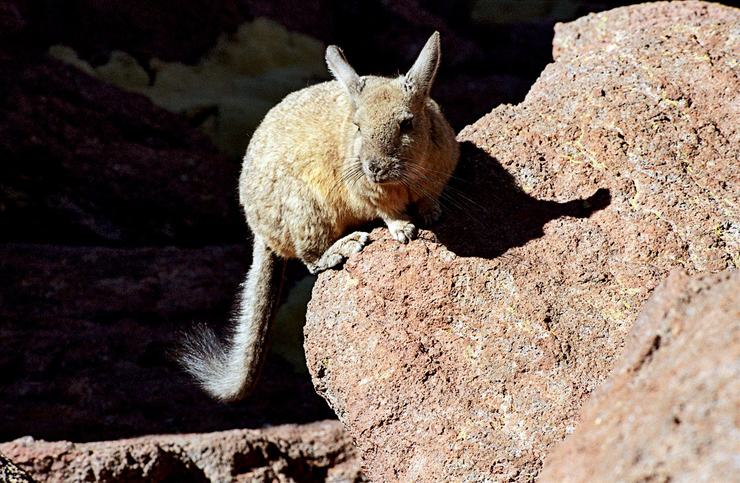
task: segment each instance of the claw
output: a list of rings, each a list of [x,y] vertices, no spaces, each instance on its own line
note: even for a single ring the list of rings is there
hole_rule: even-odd
[[[393,238],[401,243],[406,244],[415,238],[416,238],[417,230],[415,226],[411,223],[407,223],[400,228],[392,230],[391,231]]]
[[[360,252],[369,241],[369,234],[365,232],[355,232],[336,241],[322,256],[316,263],[305,263],[311,273],[315,274],[328,269],[337,267],[343,263],[350,255]]]

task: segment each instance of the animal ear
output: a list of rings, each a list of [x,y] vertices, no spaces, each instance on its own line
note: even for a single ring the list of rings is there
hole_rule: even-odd
[[[353,100],[358,96],[364,87],[364,83],[353,68],[348,62],[342,50],[338,46],[331,45],[327,48],[325,58],[329,69],[332,74],[345,89]]]
[[[428,40],[412,67],[405,76],[404,84],[405,88],[416,95],[428,95],[434,81],[440,60],[440,33],[435,31]]]

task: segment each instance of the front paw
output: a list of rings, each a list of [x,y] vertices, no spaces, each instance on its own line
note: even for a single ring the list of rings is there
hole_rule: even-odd
[[[417,229],[415,225],[410,222],[401,221],[399,222],[394,222],[389,225],[389,229],[394,239],[400,242],[405,244],[412,240],[416,238],[417,234]]]
[[[365,232],[358,231],[348,235],[343,238],[343,249],[342,253],[348,258],[351,254],[359,253],[368,243],[370,239],[369,233]]]

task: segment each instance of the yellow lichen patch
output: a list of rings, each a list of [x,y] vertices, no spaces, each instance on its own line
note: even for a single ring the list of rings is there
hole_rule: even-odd
[[[607,169],[607,167],[603,162],[599,161],[598,156],[589,150],[583,143],[584,130],[582,130],[578,138],[571,142],[562,144],[561,150],[562,149],[565,160],[575,164],[588,164],[599,171],[603,171]]]
[[[349,276],[345,278],[345,288],[350,289],[358,286],[360,282],[357,278],[350,276]]]
[[[605,307],[601,312],[602,317],[607,320],[618,322],[623,322],[627,318],[626,314],[622,311],[615,307]]]
[[[215,47],[198,64],[190,65],[153,59],[149,62],[154,81],[136,59],[124,52],[114,51],[106,64],[94,67],[79,58],[72,48],[54,45],[49,51],[51,55],[75,66],[93,76],[127,90],[145,95],[160,107],[189,116],[229,157],[242,158],[251,135],[267,111],[287,94],[327,77],[323,56],[323,43],[305,35],[290,32],[275,22],[265,19],[257,19],[241,26],[235,34],[221,37]]]
[[[394,374],[396,370],[392,367],[380,373],[377,377],[380,380],[387,380],[391,378]]]
[[[124,52],[118,51],[114,51],[111,55],[109,62],[96,68],[97,75],[100,79],[126,89],[141,92],[145,91],[149,86],[149,76],[136,59]]]
[[[92,67],[86,62],[80,59],[75,51],[71,47],[59,45],[50,46],[49,53],[51,56],[76,67],[89,75],[94,76],[98,75],[94,68]]]

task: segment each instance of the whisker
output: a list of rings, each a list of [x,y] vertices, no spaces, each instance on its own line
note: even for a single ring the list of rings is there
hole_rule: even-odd
[[[447,184],[440,195],[436,196],[423,187],[418,184],[416,180],[406,176],[406,185],[413,191],[415,190],[425,198],[432,199],[436,198],[442,207],[447,211],[451,207],[456,211],[464,213],[466,217],[472,220],[481,227],[485,229],[485,225],[478,217],[474,216],[471,212],[481,211],[485,212],[486,209],[480,204],[471,199],[455,188],[451,187]]]
[[[470,213],[470,206],[466,207],[463,203],[453,197],[448,193],[442,192],[438,197],[419,184],[413,179],[404,174],[402,177],[402,182],[413,193],[422,195],[422,197],[432,200],[436,198],[439,203],[445,210],[449,210],[450,204],[457,211],[463,212],[466,216],[475,222],[480,226],[484,228],[485,226],[479,219]],[[469,200],[461,200],[473,205],[477,208],[482,208],[482,206],[468,199]]]
[[[404,167],[413,169],[418,174],[426,175],[431,173],[432,174],[438,174],[463,183],[469,184],[473,184],[472,181],[453,174],[449,174],[445,171],[439,170],[426,166],[419,165],[415,163],[413,159],[403,159],[404,163],[405,161]]]
[[[353,186],[363,174],[361,165],[359,164],[353,164],[343,170],[341,177],[343,183],[348,186]]]
[[[449,194],[454,195],[460,198],[471,205],[481,210],[485,211],[486,207],[475,201],[468,196],[462,191],[451,186],[447,185],[443,191],[449,191]]]
[[[473,206],[482,210],[485,210],[486,208],[470,198],[462,191],[447,183],[444,190],[448,191],[450,195],[454,195],[468,203]],[[427,168],[422,168],[413,164],[406,165],[406,167],[416,174],[425,175],[420,169],[427,170]]]

